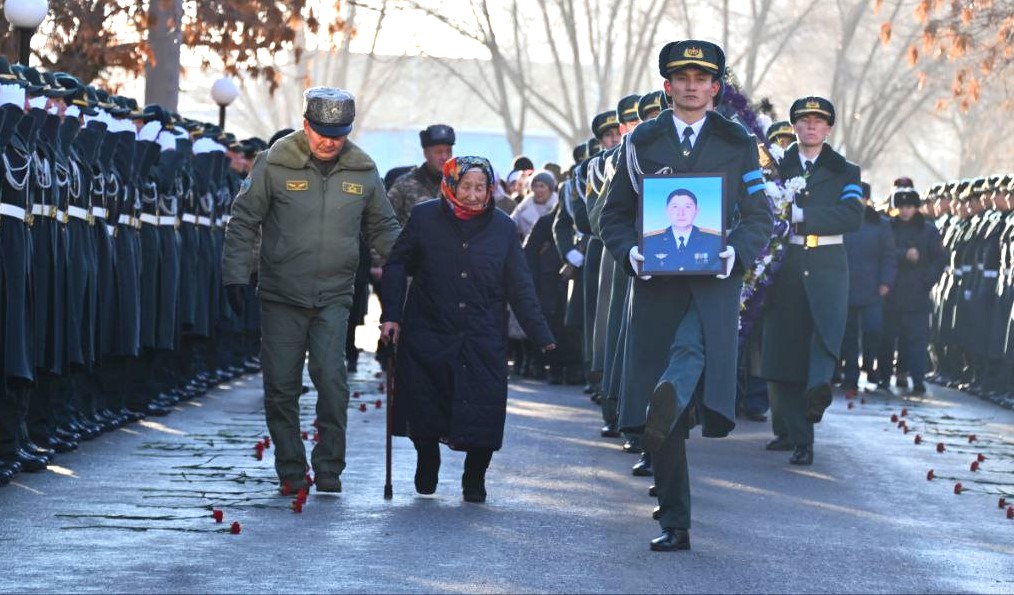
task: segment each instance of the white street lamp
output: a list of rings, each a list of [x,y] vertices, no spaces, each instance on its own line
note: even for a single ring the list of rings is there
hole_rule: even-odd
[[[30,53],[30,43],[32,35],[48,14],[49,8],[49,0],[4,0],[4,16],[15,28],[18,34],[18,41],[19,53],[18,62],[28,67]]]
[[[219,127],[224,130],[226,107],[234,101],[239,96],[239,90],[231,78],[227,77],[222,77],[215,81],[211,88],[211,94],[213,99],[219,106]]]

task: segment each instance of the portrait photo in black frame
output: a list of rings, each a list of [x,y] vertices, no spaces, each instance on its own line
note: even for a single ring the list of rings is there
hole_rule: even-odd
[[[715,275],[725,272],[719,255],[726,247],[725,208],[726,179],[723,173],[686,173],[663,175],[647,175],[642,179],[638,213],[638,248],[645,260],[641,264],[639,273],[643,275]]]

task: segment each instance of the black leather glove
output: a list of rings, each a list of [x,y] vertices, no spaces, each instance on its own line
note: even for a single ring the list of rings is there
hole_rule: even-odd
[[[247,286],[242,284],[234,284],[225,286],[226,295],[229,305],[237,316],[243,316],[246,299],[245,291]]]

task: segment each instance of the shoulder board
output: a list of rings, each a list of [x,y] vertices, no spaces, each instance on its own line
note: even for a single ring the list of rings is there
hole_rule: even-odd
[[[717,236],[721,236],[720,231],[707,228],[698,227],[699,233]]]
[[[657,236],[663,234],[667,231],[667,227],[666,229],[656,230],[644,233],[644,237],[650,237]]]
[[[742,124],[731,120],[716,111],[710,111],[707,116],[713,132],[722,137],[726,140],[735,143],[743,143],[756,144],[756,140]]]

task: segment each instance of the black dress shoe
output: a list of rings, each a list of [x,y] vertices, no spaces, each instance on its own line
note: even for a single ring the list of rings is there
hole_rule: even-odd
[[[595,391],[594,387],[590,384],[586,384],[586,385],[583,390],[584,394],[588,394],[590,395],[594,393]]]
[[[463,477],[462,486],[463,499],[467,502],[474,503],[486,503],[487,495],[484,482],[484,477],[470,478],[467,479]]]
[[[793,450],[793,445],[790,441],[787,435],[780,435],[766,445],[765,449],[769,451],[789,451]]]
[[[16,460],[20,463],[22,471],[31,473],[41,471],[47,469],[47,463],[46,459],[40,457],[36,457],[27,452],[22,449],[19,449],[16,454]]]
[[[794,451],[790,458],[789,463],[794,465],[805,466],[813,465],[813,450],[812,445],[801,445],[795,447]]]
[[[607,438],[615,438],[620,436],[620,433],[618,429],[616,424],[612,423],[603,426],[600,430],[600,436]]]
[[[810,423],[819,423],[826,409],[831,405],[833,397],[831,388],[829,384],[823,383],[812,388],[807,391],[805,396],[806,410],[806,421]]]
[[[26,440],[22,445],[22,449],[32,456],[43,459],[48,463],[52,461],[55,456],[56,452],[48,448],[41,447],[36,443],[30,440]]]
[[[639,438],[635,438],[628,439],[623,445],[622,449],[625,453],[632,454],[640,454],[644,451],[641,447]]]
[[[915,383],[913,387],[909,393],[910,396],[924,396],[927,391],[925,385],[922,383]]]
[[[58,428],[54,433],[56,437],[68,442],[81,442],[81,435],[77,433],[64,428]]]
[[[62,439],[55,435],[48,439],[47,443],[49,448],[58,453],[67,453],[77,449],[79,445],[77,442],[69,442]]]
[[[767,422],[767,416],[763,413],[749,411],[745,411],[744,416],[747,420],[757,422]]]
[[[652,519],[656,521],[657,521],[661,518],[662,514],[661,507],[659,506],[655,506],[652,512]]]
[[[648,496],[653,498],[658,496],[657,495],[657,491],[656,486],[654,484],[649,487],[648,492]]]
[[[686,550],[690,550],[689,532],[685,529],[664,529],[662,534],[651,541],[650,546],[651,550],[664,552]]]
[[[641,454],[640,460],[632,467],[632,475],[639,477],[648,477],[653,476],[652,461],[650,453],[645,452]]]

